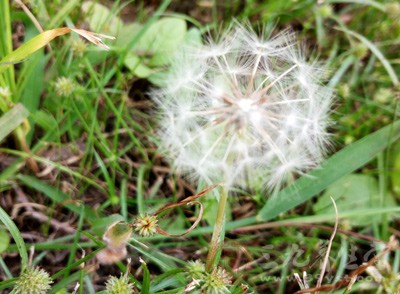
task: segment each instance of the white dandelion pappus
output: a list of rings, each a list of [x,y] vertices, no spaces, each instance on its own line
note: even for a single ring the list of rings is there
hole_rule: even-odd
[[[170,70],[165,79],[165,88],[153,91],[152,95],[158,106],[161,117],[159,134],[161,138],[161,148],[168,154],[179,171],[211,184],[222,181],[228,186],[254,187],[259,184],[272,188],[278,187],[296,174],[301,174],[306,170],[316,166],[323,159],[329,140],[329,135],[326,130],[330,123],[329,114],[333,96],[331,90],[321,84],[320,79],[324,71],[318,63],[306,63],[301,47],[296,44],[294,34],[289,31],[285,31],[269,39],[260,37],[251,30],[240,26],[230,30],[217,42],[210,41],[200,48],[185,47],[172,63]]]

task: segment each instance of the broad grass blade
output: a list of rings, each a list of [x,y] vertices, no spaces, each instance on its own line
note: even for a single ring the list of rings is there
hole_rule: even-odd
[[[322,191],[337,180],[363,166],[372,160],[379,153],[400,137],[400,120],[377,131],[365,137],[346,147],[329,158],[324,163],[320,168],[314,170],[309,174],[302,177],[286,188],[281,191],[266,203],[257,216],[257,221],[265,222],[287,211],[308,200]]]
[[[29,113],[27,109],[21,104],[17,104],[10,110],[0,117],[0,142],[7,136],[16,128],[28,117]]]

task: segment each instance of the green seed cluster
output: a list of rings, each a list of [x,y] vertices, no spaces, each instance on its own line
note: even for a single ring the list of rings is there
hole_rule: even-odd
[[[50,284],[53,282],[48,273],[44,270],[37,267],[35,268],[30,267],[25,270],[20,276],[18,280],[15,285],[14,293],[19,294],[46,294],[51,287]]]
[[[106,293],[109,294],[129,294],[133,293],[134,285],[130,283],[129,282],[128,278],[126,276],[122,276],[119,278],[113,276],[107,281],[106,286]]]

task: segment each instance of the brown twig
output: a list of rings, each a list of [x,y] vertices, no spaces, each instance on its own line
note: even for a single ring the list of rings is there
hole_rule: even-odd
[[[217,187],[221,184],[217,184],[212,186],[208,187],[200,192],[198,194],[187,197],[179,202],[165,205],[154,213],[152,214],[155,216],[159,215],[160,213],[173,208],[178,207],[185,205],[192,205],[196,204],[200,205],[200,209],[199,214],[196,219],[192,226],[183,233],[181,234],[171,234],[163,230],[158,227],[156,229],[158,233],[165,236],[174,237],[181,237],[186,235],[196,228],[199,223],[201,220],[203,214],[204,208],[202,204],[198,201],[196,201],[198,198],[205,195]]]
[[[321,272],[321,273],[317,282],[317,288],[321,286],[326,269],[330,253],[330,252],[334,237],[335,237],[338,226],[339,221],[338,210],[335,202],[333,198],[331,197],[330,197],[333,203],[335,211],[335,223],[334,230],[331,235],[328,245],[327,251],[322,265]]]
[[[363,273],[366,269],[375,263],[380,259],[387,253],[399,248],[399,244],[397,239],[393,236],[392,236],[384,249],[378,254],[372,258],[366,263],[363,264],[340,280],[337,283],[333,284],[324,285],[320,287],[305,289],[295,292],[295,294],[302,294],[321,291],[332,291],[338,289],[344,288],[345,287],[349,288],[358,276]]]

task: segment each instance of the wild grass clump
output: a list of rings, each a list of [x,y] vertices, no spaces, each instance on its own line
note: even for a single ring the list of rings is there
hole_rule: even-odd
[[[397,241],[389,236],[399,227],[400,155],[400,124],[398,120],[399,64],[399,4],[394,1],[205,1],[108,1],[84,0],[18,1],[0,0],[0,248],[0,293],[11,293],[280,293],[345,290],[350,293],[395,293],[399,291],[400,256]],[[336,234],[331,234],[336,217],[331,196],[339,209]],[[29,259],[27,248],[35,248]]]

